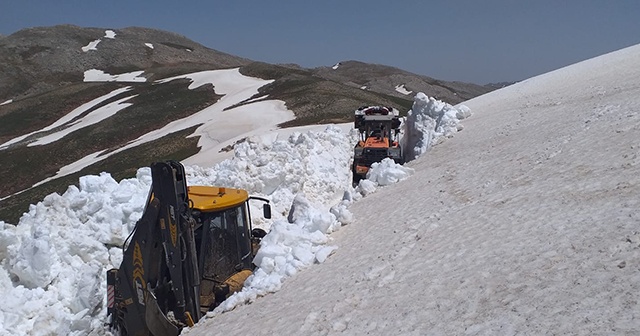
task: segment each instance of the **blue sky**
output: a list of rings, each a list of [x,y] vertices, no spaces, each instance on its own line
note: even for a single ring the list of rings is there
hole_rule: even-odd
[[[346,59],[393,66],[412,72],[444,80],[453,80],[480,83],[521,80],[612,51],[640,43],[640,0],[552,0],[520,1],[494,0],[426,1],[337,0],[315,1],[305,0],[257,1],[175,1],[155,0],[115,1],[73,0],[60,1],[8,0],[0,3],[0,34],[7,35],[24,28],[68,23],[81,26],[114,29],[135,26],[154,28],[175,32],[213,49],[259,61],[271,63],[295,63],[305,67],[329,66]]]

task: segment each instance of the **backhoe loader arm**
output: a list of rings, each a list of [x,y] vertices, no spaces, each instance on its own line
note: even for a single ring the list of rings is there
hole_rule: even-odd
[[[152,186],[147,205],[141,219],[137,222],[131,239],[123,254],[123,259],[120,269],[109,270],[107,274],[108,300],[108,311],[111,327],[119,330],[122,335],[177,335],[182,326],[191,326],[201,318],[199,306],[199,279],[194,232],[194,221],[190,211],[184,168],[179,162],[168,161],[151,164]]]

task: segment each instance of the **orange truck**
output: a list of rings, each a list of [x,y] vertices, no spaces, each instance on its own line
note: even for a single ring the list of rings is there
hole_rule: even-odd
[[[390,107],[378,106],[368,106],[362,107],[355,111],[355,117],[354,126],[359,132],[359,139],[354,149],[353,172],[353,181],[356,183],[365,178],[371,166],[375,162],[379,162],[386,158],[390,158],[399,164],[404,164],[404,154],[401,146],[399,142],[400,126],[401,124],[398,111]]]

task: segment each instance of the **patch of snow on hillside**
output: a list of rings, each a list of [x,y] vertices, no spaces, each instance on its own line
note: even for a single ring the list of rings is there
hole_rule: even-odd
[[[0,102],[0,106],[12,103],[13,101],[14,100],[10,99],[5,101],[1,103]]]
[[[149,43],[145,43],[145,47],[146,46],[151,49],[155,49],[154,48],[153,44]]]
[[[338,69],[341,64],[340,62],[336,63],[332,68],[334,70]]]
[[[47,132],[59,127],[67,125],[68,126],[74,120],[84,113],[105,101],[128,91],[131,90],[131,87],[123,87],[115,90],[107,94],[94,99],[80,106],[56,121],[52,124],[44,128],[12,139],[0,145],[0,150],[3,150],[7,148],[11,145],[27,139],[35,134]]]
[[[399,84],[401,85],[397,85],[395,88],[396,91],[402,94],[407,95],[411,94],[414,91],[409,91],[405,88],[404,84]]]
[[[112,116],[123,109],[133,104],[131,103],[124,103],[128,100],[137,96],[138,95],[131,95],[107,104],[96,109],[90,112],[86,115],[80,118],[67,127],[59,131],[44,136],[33,142],[28,144],[28,147],[40,145],[45,145],[54,142],[75,131],[102,121]]]
[[[145,135],[131,143],[130,146],[135,146],[140,141],[151,141],[152,138],[197,125],[202,125],[190,136],[199,136],[198,146],[202,148],[201,152],[191,158],[191,164],[197,164],[208,161],[208,157],[213,153],[206,153],[208,149],[213,148],[226,141],[250,133],[254,133],[259,131],[264,133],[277,128],[278,124],[290,120],[295,117],[292,111],[288,110],[284,102],[280,100],[264,99],[247,104],[237,105],[242,102],[246,102],[257,94],[258,89],[274,81],[245,76],[240,73],[238,68],[230,69],[206,71],[168,78],[156,82],[161,83],[184,78],[192,81],[188,88],[193,89],[210,84],[216,94],[225,95],[214,104],[186,118],[170,123],[163,128]]]
[[[87,52],[91,50],[97,50],[97,45],[102,41],[99,39],[97,40],[91,41],[89,44],[81,48],[83,52]]]
[[[112,30],[105,30],[105,35],[104,37],[106,38],[115,39],[116,33]]]
[[[135,71],[133,72],[115,75],[108,74],[101,70],[93,69],[89,69],[84,72],[84,82],[146,82],[147,78],[139,76],[145,71]]]

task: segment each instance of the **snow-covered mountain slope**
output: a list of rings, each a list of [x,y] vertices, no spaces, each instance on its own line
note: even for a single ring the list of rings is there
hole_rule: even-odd
[[[367,335],[529,335],[552,334],[600,335],[604,334],[631,335],[640,333],[640,156],[640,46],[634,46],[543,75],[465,102],[475,114],[465,122],[465,130],[407,166],[416,170],[412,177],[379,190],[349,207],[355,220],[331,236],[337,249],[330,259],[291,278],[279,292],[200,323],[185,335],[207,335],[213,332],[224,335]]]

